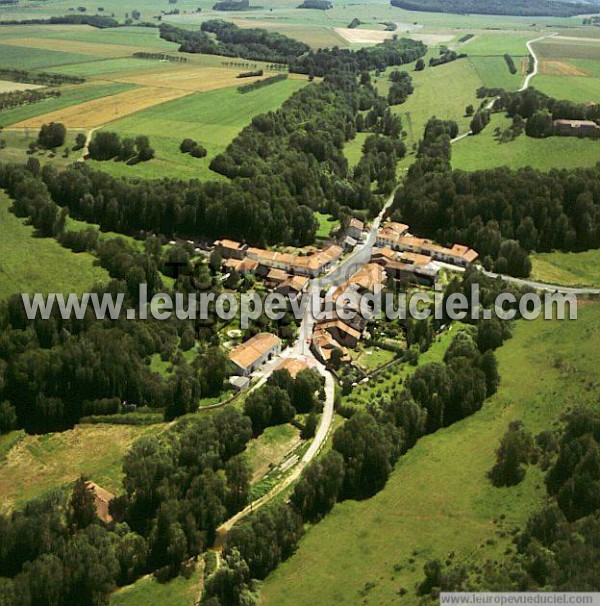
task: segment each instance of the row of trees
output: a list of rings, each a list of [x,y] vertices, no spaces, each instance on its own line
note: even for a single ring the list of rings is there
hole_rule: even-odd
[[[130,138],[125,138],[121,139],[117,133],[106,131],[99,131],[94,137],[89,146],[89,157],[96,160],[105,161],[114,159],[126,162],[130,164],[140,162],[147,161],[153,158],[155,154],[154,150],[150,145],[148,137],[143,135],[138,136],[134,139]]]
[[[160,26],[160,35],[163,39],[178,43],[180,52],[209,54],[226,56],[258,61],[265,61],[279,63],[287,63],[292,59],[301,55],[310,49],[307,45],[277,33],[257,28],[239,28],[232,23],[219,20],[210,20],[202,23],[201,30],[188,30],[164,23]]]
[[[58,86],[62,84],[77,84],[85,82],[85,78],[78,76],[74,76],[62,74],[41,72],[36,72],[20,69],[4,67],[0,67],[0,79],[9,80],[15,82],[29,83],[50,86]]]
[[[287,79],[288,75],[284,73],[269,77],[247,84],[238,87],[238,91],[243,94],[259,89],[263,87],[268,86]]]
[[[58,97],[62,94],[57,90],[34,90],[13,91],[0,93],[0,111],[23,105],[27,105],[41,101],[44,99],[52,97]]]

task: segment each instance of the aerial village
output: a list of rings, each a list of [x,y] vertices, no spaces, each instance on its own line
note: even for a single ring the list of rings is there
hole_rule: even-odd
[[[358,296],[378,292],[392,284],[402,284],[404,288],[432,289],[437,284],[443,271],[461,271],[478,260],[478,253],[466,246],[455,244],[450,247],[440,246],[430,240],[413,236],[406,224],[389,221],[377,230],[372,247],[367,241],[369,233],[365,224],[357,218],[352,218],[344,232],[336,235],[335,243],[330,243],[321,249],[287,249],[281,252],[252,247],[237,241],[222,239],[215,242],[214,247],[222,261],[222,270],[225,276],[234,272],[240,276],[251,276],[262,283],[267,291],[279,293],[291,299],[299,299],[308,289],[312,279],[322,277],[342,266],[353,253],[366,247],[371,251],[362,264],[349,264],[352,273],[339,285],[330,287],[322,293],[323,300],[335,301],[343,294],[353,293]],[[334,314],[317,321],[309,341],[311,352],[318,361],[330,367],[354,361],[353,352],[363,337],[370,337],[367,327],[370,318],[357,313],[350,319],[344,319]],[[278,357],[284,345],[278,336],[265,332],[260,332],[238,346],[231,348],[228,354],[232,370],[231,384],[237,389],[247,389],[252,377],[260,374],[261,367]],[[302,369],[302,363],[296,360],[297,368],[287,369],[296,372]],[[284,359],[282,365],[293,361]]]

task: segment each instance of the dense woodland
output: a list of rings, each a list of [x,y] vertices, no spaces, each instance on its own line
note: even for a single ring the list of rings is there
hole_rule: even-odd
[[[201,30],[189,30],[163,23],[160,27],[160,38],[180,44],[180,52],[209,54],[280,63],[286,63],[308,51],[309,47],[303,43],[277,33],[257,28],[240,28],[229,22],[218,20],[210,20],[202,23]],[[214,34],[216,39],[208,35]]]
[[[574,2],[566,2],[555,0],[529,0],[525,2],[519,0],[392,0],[390,5],[407,10],[416,11],[453,13],[462,14],[514,15],[519,16],[544,16],[567,17],[579,14],[587,14],[591,10],[588,4]]]
[[[516,170],[505,168],[468,173],[461,171],[452,171],[450,164],[450,141],[458,130],[432,118],[428,124],[419,152],[420,158],[409,170],[408,177],[396,194],[395,203],[396,214],[412,226],[417,234],[434,238],[443,243],[461,242],[470,246],[479,252],[483,263],[488,269],[526,278],[530,271],[529,251],[579,251],[600,247],[600,167],[570,170],[554,170],[547,173],[527,168]]]

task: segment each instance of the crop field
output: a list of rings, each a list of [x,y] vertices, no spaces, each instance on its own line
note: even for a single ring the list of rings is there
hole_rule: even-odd
[[[591,378],[597,376],[597,341],[600,336],[600,304],[589,302],[580,308],[577,322],[543,321],[521,322],[514,326],[514,336],[497,352],[501,382],[498,393],[486,402],[482,410],[454,425],[421,439],[411,451],[401,458],[382,492],[363,502],[349,501],[336,505],[331,513],[305,535],[296,554],[268,577],[262,588],[260,605],[362,604],[365,596],[370,604],[416,604],[415,585],[424,578],[423,569],[425,562],[433,558],[446,559],[451,551],[455,552],[454,563],[482,562],[489,558],[500,558],[511,541],[510,531],[523,525],[530,513],[540,505],[545,491],[540,468],[529,467],[524,481],[519,485],[507,488],[494,488],[485,475],[495,462],[495,451],[510,421],[520,419],[533,434],[552,427],[561,413],[575,403],[598,407],[600,384]]]
[[[9,66],[13,68],[23,69],[52,68],[56,66],[88,61],[90,56],[71,52],[52,51],[33,48],[25,49],[19,46],[0,43],[0,55],[2,66]]]
[[[0,299],[17,292],[72,292],[81,293],[96,283],[107,280],[107,272],[93,264],[94,258],[87,253],[74,253],[62,247],[54,239],[34,237],[34,228],[23,224],[23,220],[18,218],[9,211],[11,200],[0,190],[0,270]]]
[[[499,114],[494,114],[490,123],[480,134],[459,141],[452,147],[452,164],[454,168],[469,171],[492,169],[499,166],[507,166],[515,169],[527,166],[542,170],[549,170],[555,168],[574,168],[584,166],[594,166],[600,159],[600,142],[592,139],[581,139],[574,137],[551,137],[544,139],[528,137],[523,133],[513,141],[499,142],[495,133],[497,128],[505,130],[512,124],[512,120]]]
[[[531,276],[533,280],[543,281],[547,283],[569,286],[600,286],[600,250],[590,250],[576,253],[568,252],[536,253],[531,256],[532,264]]]
[[[35,103],[14,108],[0,111],[0,123],[5,127],[10,126],[16,123],[26,121],[36,116],[48,114],[96,99],[112,96],[133,89],[135,85],[120,83],[103,83],[94,81],[85,84],[61,87],[61,96],[47,98]]]
[[[117,493],[121,491],[122,470],[122,458],[133,442],[143,434],[160,430],[164,425],[141,426],[97,424],[99,425],[79,425],[67,431],[36,436],[26,436],[13,445],[0,463],[0,500],[3,509],[17,507],[26,501],[39,496],[52,488],[64,486],[76,480],[79,475],[83,474],[110,492]]]
[[[239,93],[235,87],[194,94],[187,97],[154,107],[108,125],[105,130],[115,131],[124,136],[133,136],[143,133],[149,136],[152,145],[156,151],[156,160],[131,166],[112,162],[89,162],[111,174],[144,177],[178,176],[182,178],[219,178],[208,167],[211,158],[225,149],[229,143],[251,120],[254,115],[276,109],[294,92],[303,86],[306,82],[290,79],[244,94]],[[179,151],[181,140],[190,137],[207,149],[209,155],[205,158],[194,158]]]
[[[96,99],[39,116],[32,117],[15,124],[14,128],[38,128],[45,123],[54,122],[64,123],[67,128],[91,128],[100,124],[104,124],[130,114],[179,97],[185,96],[188,92],[179,90],[154,87],[142,87],[113,95],[108,99],[104,98]]]
[[[30,90],[31,90],[43,87],[40,85],[33,84],[27,83],[23,83],[1,80],[0,81],[0,94],[8,92]]]

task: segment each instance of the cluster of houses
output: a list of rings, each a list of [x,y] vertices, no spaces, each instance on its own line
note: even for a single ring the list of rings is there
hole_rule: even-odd
[[[311,346],[314,354],[324,363],[328,363],[335,349],[341,350],[341,360],[349,359],[348,348],[355,348],[363,334],[368,319],[356,306],[362,295],[382,290],[388,278],[403,280],[431,287],[436,284],[440,270],[439,261],[464,268],[477,260],[478,253],[466,246],[455,244],[451,247],[439,246],[430,240],[411,236],[408,224],[389,222],[378,231],[370,261],[341,285],[332,289],[325,296],[327,302],[339,301],[342,294],[357,296],[344,298],[343,310],[356,313],[339,314],[335,312],[316,324],[312,337]],[[357,219],[352,219],[348,227],[343,247],[332,245],[322,250],[306,253],[277,252],[251,247],[235,241],[224,239],[214,243],[221,256],[224,268],[229,271],[237,270],[241,275],[252,274],[262,278],[268,287],[286,296],[299,297],[307,288],[311,279],[327,271],[340,259],[345,248],[354,248],[364,235],[364,224]],[[274,334],[260,333],[236,348],[229,354],[238,388],[244,388],[251,374],[281,352],[281,341]]]
[[[378,231],[376,242],[377,247],[390,249],[394,251],[421,255],[435,261],[439,261],[463,267],[473,263],[479,256],[477,252],[467,246],[455,244],[450,248],[438,245],[430,240],[413,236],[409,232],[409,226],[402,223],[390,222]]]

